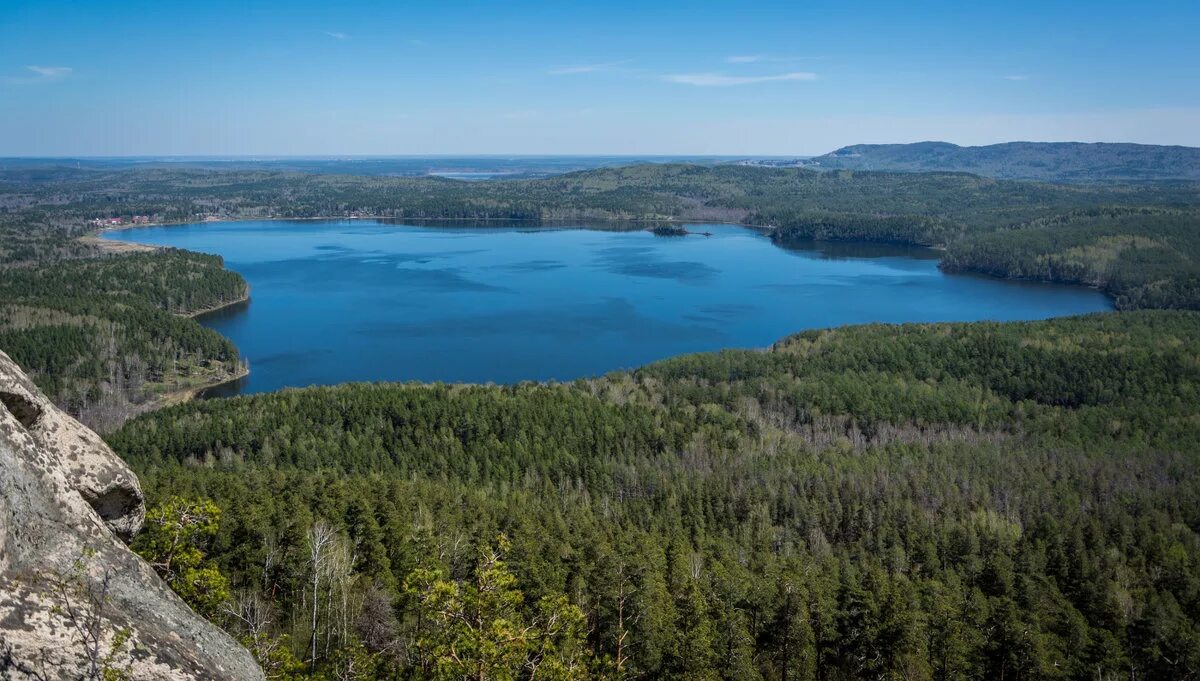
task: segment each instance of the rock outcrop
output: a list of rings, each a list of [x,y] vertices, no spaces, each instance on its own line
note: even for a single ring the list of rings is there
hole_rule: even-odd
[[[263,679],[263,675],[250,654],[228,635],[195,613],[163,583],[148,565],[122,543],[140,530],[146,510],[137,478],[99,437],[54,406],[4,353],[0,351],[0,679],[86,679],[115,677],[141,679]]]

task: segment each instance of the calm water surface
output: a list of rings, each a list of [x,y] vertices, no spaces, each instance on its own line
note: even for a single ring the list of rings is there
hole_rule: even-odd
[[[805,329],[868,322],[1034,319],[1111,309],[1106,297],[1087,288],[1022,283],[940,273],[935,253],[925,249],[864,244],[819,244],[783,249],[755,231],[728,225],[690,226],[713,236],[659,237],[643,231],[609,231],[595,228],[427,227],[364,221],[270,221],[155,227],[111,233],[108,238],[184,248],[224,256],[227,266],[241,273],[252,286],[252,302],[201,318],[203,323],[232,339],[250,364],[251,375],[228,392],[261,392],[292,386],[378,380],[497,382],[576,378],[635,366],[677,354],[729,347],[764,347],[783,336]]]

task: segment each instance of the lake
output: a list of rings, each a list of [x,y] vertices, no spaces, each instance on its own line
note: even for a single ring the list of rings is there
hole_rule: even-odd
[[[252,221],[141,228],[109,233],[106,238],[183,248],[223,256],[228,267],[244,275],[252,289],[251,302],[204,316],[199,321],[233,340],[250,365],[250,376],[221,393],[270,391],[289,386],[377,380],[511,383],[526,380],[570,379],[634,367],[673,355],[731,347],[766,347],[779,338],[805,329],[872,322],[1036,319],[1112,309],[1108,298],[1093,289],[944,274],[937,268],[937,251],[902,246],[823,242],[783,248],[756,231],[732,225],[688,225],[711,236],[664,237],[645,232],[589,226],[555,228],[428,226],[357,220]]]

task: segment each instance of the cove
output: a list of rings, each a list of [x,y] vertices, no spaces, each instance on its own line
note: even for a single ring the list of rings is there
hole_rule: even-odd
[[[941,273],[934,250],[892,245],[820,242],[780,247],[759,232],[734,225],[688,225],[689,230],[712,235],[658,236],[647,231],[588,225],[557,227],[415,225],[361,220],[251,221],[140,228],[106,234],[105,238],[181,248],[223,256],[228,267],[242,274],[251,286],[251,301],[198,318],[203,324],[232,339],[250,365],[250,376],[217,392],[228,395],[349,381],[517,382],[527,380],[566,380],[635,367],[673,355],[732,347],[764,347],[785,336],[806,329],[863,323],[1037,319],[1113,309],[1103,293],[1085,288]]]

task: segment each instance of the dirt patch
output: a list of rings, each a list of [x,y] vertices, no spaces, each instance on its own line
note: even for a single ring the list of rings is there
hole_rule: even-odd
[[[157,247],[144,244],[104,239],[95,236],[84,236],[79,238],[80,243],[82,243],[102,254],[122,254],[146,252],[151,252],[159,249]]]

